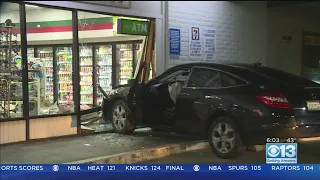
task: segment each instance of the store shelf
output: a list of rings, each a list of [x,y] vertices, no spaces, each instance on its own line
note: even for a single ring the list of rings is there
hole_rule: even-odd
[[[80,104],[87,105],[92,105],[94,103],[90,102],[80,102]]]
[[[58,101],[58,104],[64,104],[72,101]]]
[[[121,58],[120,61],[133,61],[133,59],[131,58]]]
[[[80,76],[93,76],[93,73],[86,73],[80,72]]]
[[[72,72],[61,72],[61,71],[57,74],[61,75],[65,75],[72,74]]]
[[[52,54],[54,52],[52,51],[39,51],[40,54]]]
[[[63,52],[58,52],[57,55],[67,55],[72,56],[72,54]]]
[[[59,93],[68,93],[68,92],[72,94],[73,92],[74,91],[61,90],[59,90]]]
[[[83,86],[92,86],[94,84],[90,83],[84,83],[80,82],[80,85]]]
[[[112,66],[112,64],[104,63],[98,63],[99,66]]]
[[[132,48],[120,48],[119,51],[132,51]]]
[[[124,67],[120,68],[120,70],[132,70],[132,68],[128,67]]]
[[[90,92],[82,92],[79,94],[84,95],[92,95],[94,93]]]
[[[72,64],[72,61],[68,62],[58,62],[58,64]]]
[[[109,53],[101,52],[100,51],[96,54],[99,55],[112,55],[112,53]]]

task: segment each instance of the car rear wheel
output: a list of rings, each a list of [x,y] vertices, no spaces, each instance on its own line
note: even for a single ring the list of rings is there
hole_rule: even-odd
[[[233,158],[239,155],[240,149],[242,142],[239,132],[236,125],[235,124],[232,120],[226,117],[220,117],[212,123],[208,132],[208,137],[210,146],[214,154],[221,158]]]
[[[118,100],[114,103],[113,104],[111,118],[112,125],[115,131],[115,132],[123,134],[131,134],[134,132],[135,128],[133,128],[131,124],[128,120],[129,113],[129,109],[127,104],[125,101],[121,100]]]

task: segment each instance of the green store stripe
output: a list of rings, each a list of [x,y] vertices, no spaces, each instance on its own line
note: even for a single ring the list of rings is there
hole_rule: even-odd
[[[27,22],[27,28],[35,28],[39,26],[42,27],[47,27],[64,26],[71,26],[72,24],[72,20],[62,20],[60,21],[51,21],[33,22]],[[93,24],[97,24],[112,23],[113,21],[113,17],[105,17],[101,18],[93,18],[79,19],[78,22],[80,24],[86,23],[90,25]],[[15,23],[15,28],[20,28],[20,24],[18,22],[16,25]]]

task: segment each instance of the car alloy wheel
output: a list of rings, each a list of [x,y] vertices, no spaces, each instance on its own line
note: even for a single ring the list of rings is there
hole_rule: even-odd
[[[125,108],[121,105],[118,105],[114,108],[113,113],[113,120],[114,126],[119,130],[123,130],[121,129],[125,128],[126,123],[127,115]]]
[[[212,132],[212,140],[213,144],[217,150],[218,151],[221,153],[229,153],[232,149],[234,147],[235,141],[235,134],[233,129],[229,124],[225,123],[217,123]]]

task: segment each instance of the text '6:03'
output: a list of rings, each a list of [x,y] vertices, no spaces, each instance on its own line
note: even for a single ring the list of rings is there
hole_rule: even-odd
[[[266,141],[266,143],[279,143],[280,142],[280,138],[267,138]]]

